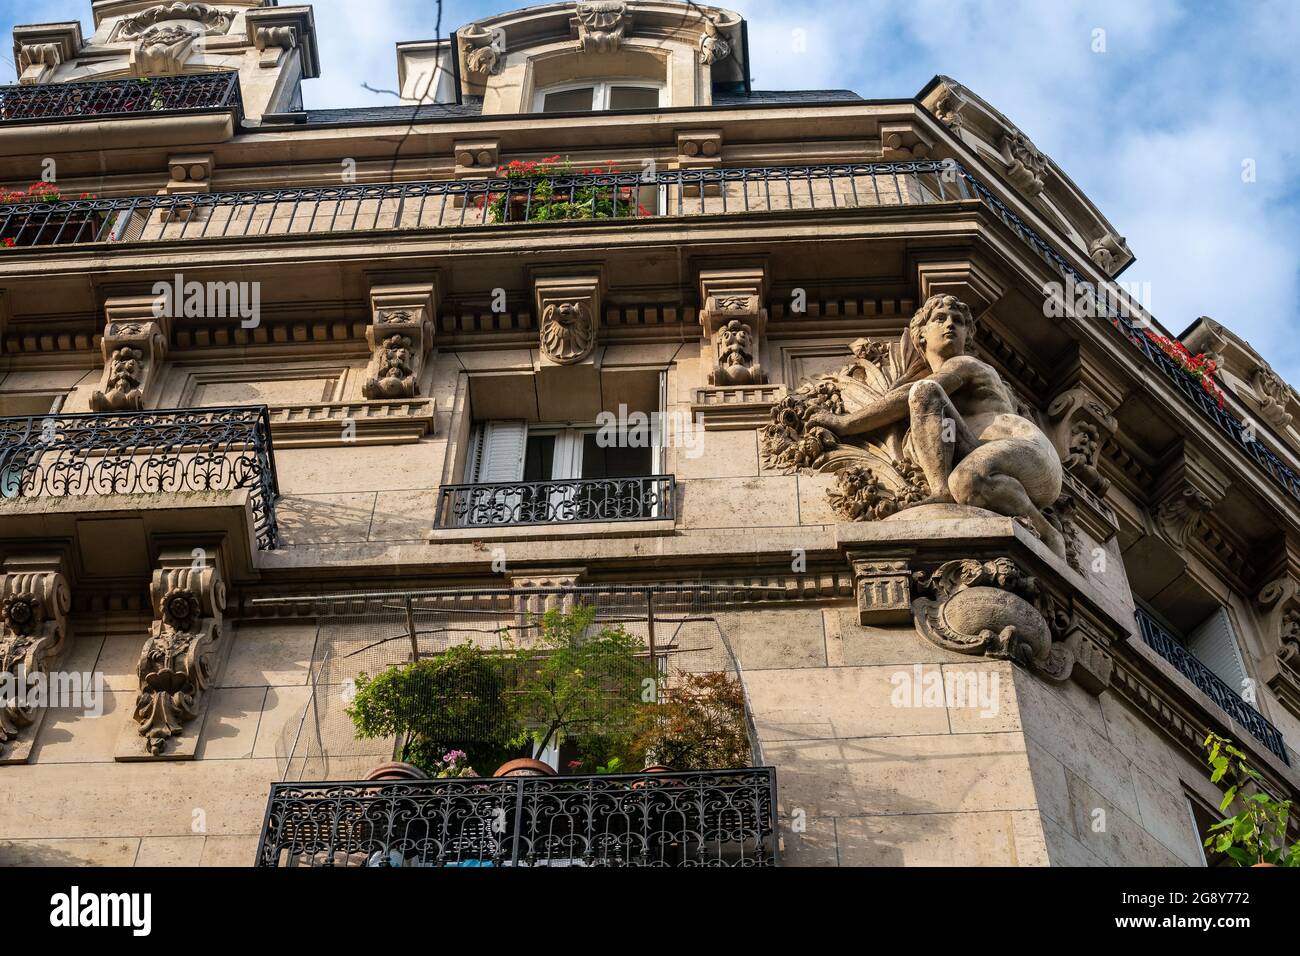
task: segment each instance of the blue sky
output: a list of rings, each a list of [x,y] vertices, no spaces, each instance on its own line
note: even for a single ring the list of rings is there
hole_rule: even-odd
[[[1149,303],[1155,316],[1175,334],[1203,313],[1243,334],[1292,383],[1300,383],[1300,146],[1294,102],[1300,79],[1300,3],[1295,0],[902,0],[736,0],[728,6],[747,16],[755,89],[849,88],[868,98],[910,98],[936,73],[948,74],[978,93],[1015,122],[1070,175],[1127,238],[1138,259],[1123,279],[1149,283]],[[395,42],[434,37],[434,4],[429,0],[315,0],[323,76],[305,85],[306,105],[322,108],[393,101],[362,89],[361,84],[391,89],[396,86]],[[90,0],[0,0],[0,29],[7,38],[14,24],[79,19],[88,35]],[[445,0],[442,32],[517,4]],[[1243,181],[1243,163],[1253,162],[1254,181]]]

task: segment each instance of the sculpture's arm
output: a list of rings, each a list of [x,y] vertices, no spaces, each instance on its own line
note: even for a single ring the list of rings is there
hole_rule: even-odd
[[[908,398],[910,385],[895,388],[858,409],[842,415],[829,412],[823,412],[812,415],[809,423],[823,427],[841,436],[860,434],[870,432],[906,418],[908,414]]]

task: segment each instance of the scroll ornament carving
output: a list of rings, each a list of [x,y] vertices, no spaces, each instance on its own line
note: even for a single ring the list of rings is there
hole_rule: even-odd
[[[116,321],[107,323],[102,341],[105,366],[100,388],[92,393],[90,403],[91,409],[98,412],[117,411],[139,411],[145,408],[157,365],[166,353],[166,339],[160,325],[154,321]]]
[[[727,58],[731,52],[731,45],[720,33],[717,23],[712,17],[705,15],[703,31],[699,43],[699,62],[704,65],[709,65]]]
[[[942,123],[951,129],[956,130],[961,126],[960,103],[956,95],[951,91],[947,91],[936,101],[933,110],[933,115]]]
[[[1158,530],[1166,540],[1180,550],[1187,548],[1195,538],[1203,525],[1204,517],[1213,507],[1214,501],[1200,490],[1189,486],[1185,486],[1168,496],[1158,504],[1155,517]]]
[[[1035,196],[1042,192],[1048,167],[1047,159],[1020,130],[1010,130],[1003,134],[998,144],[1004,161],[1007,165],[1007,175],[1011,182],[1029,197]]]
[[[16,692],[0,702],[0,753],[36,720],[35,707],[29,704],[27,693],[18,693],[20,682],[27,686],[56,661],[63,648],[66,635],[66,619],[71,605],[71,595],[66,579],[57,571],[9,573],[5,575],[0,595],[0,674],[13,675],[4,679]]]
[[[185,723],[198,715],[200,702],[210,685],[216,646],[221,637],[220,618],[225,606],[225,588],[214,566],[157,569],[150,587],[156,617],[136,667],[140,688],[133,715],[146,751],[155,757],[164,753],[168,740],[181,734]]]
[[[615,52],[621,46],[629,20],[627,3],[617,0],[593,0],[593,2],[579,2],[575,8],[578,21],[578,47],[583,52]]]
[[[897,345],[860,339],[851,345],[856,361],[839,372],[810,381],[777,403],[759,437],[766,466],[777,470],[833,473],[838,485],[830,494],[831,505],[843,520],[878,520],[922,504],[964,505],[1019,519],[1062,558],[1068,553],[1059,520],[1050,520],[1044,512],[1061,497],[1062,469],[1058,453],[993,367],[966,352],[974,321],[969,308],[951,295],[934,295],[918,311]]]
[[[1063,681],[1070,676],[1075,656],[1064,643],[1055,642],[1053,624],[1058,616],[1041,594],[1038,580],[1024,573],[1009,557],[990,560],[962,559],[946,562],[931,572],[915,572],[912,583],[918,596],[911,602],[917,633],[938,646],[959,653],[1012,660],[1052,680]]]
[[[1109,275],[1114,273],[1122,260],[1128,259],[1131,255],[1124,238],[1111,233],[1107,234],[1091,242],[1089,246],[1089,254],[1094,263],[1103,271]]]
[[[722,386],[766,384],[766,375],[761,365],[755,361],[753,333],[750,326],[738,319],[732,319],[720,327],[715,337],[716,362],[710,376],[710,384]],[[725,310],[726,306],[720,301],[720,308]]]
[[[559,364],[572,364],[582,360],[593,350],[595,342],[595,331],[591,308],[585,301],[548,302],[543,308],[540,335],[541,349],[546,357]]]

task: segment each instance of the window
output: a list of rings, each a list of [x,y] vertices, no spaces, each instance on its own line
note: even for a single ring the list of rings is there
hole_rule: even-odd
[[[620,441],[608,446],[599,441],[597,426],[573,427],[530,426],[527,422],[489,421],[478,425],[473,454],[468,464],[466,479],[472,483],[508,482],[512,481],[539,482],[558,480],[647,477],[655,474],[658,461],[657,448],[647,446],[633,447],[631,441]]]
[[[1243,692],[1247,675],[1234,632],[1225,608],[1219,608],[1194,629],[1185,642],[1187,649],[1211,671],[1238,694]]]
[[[534,110],[544,113],[655,109],[661,106],[662,84],[632,81],[601,81],[592,83],[557,86],[539,91],[535,99]]]

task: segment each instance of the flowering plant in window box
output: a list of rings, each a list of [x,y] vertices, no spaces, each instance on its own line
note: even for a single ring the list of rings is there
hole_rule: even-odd
[[[1216,402],[1219,409],[1223,409],[1225,398],[1215,379],[1217,364],[1213,359],[1204,353],[1192,354],[1181,342],[1148,330],[1143,330],[1143,334],[1190,377]],[[1134,339],[1135,344],[1140,344],[1140,339]],[[1119,327],[1117,320],[1114,324]]]
[[[638,200],[638,187],[627,185],[580,183],[563,184],[558,182],[570,177],[610,175],[616,172],[612,159],[601,166],[584,169],[575,168],[571,160],[554,155],[538,161],[513,161],[498,168],[498,175],[512,182],[509,190],[478,197],[475,204],[481,209],[486,202],[489,221],[496,223],[506,222],[638,218],[652,215]]]

